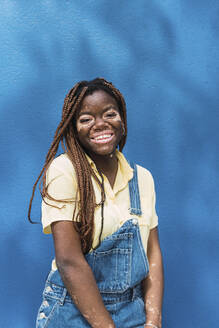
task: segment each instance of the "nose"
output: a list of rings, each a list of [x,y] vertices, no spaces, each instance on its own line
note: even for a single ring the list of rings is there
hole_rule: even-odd
[[[106,127],[108,127],[108,125],[104,120],[102,117],[98,117],[95,119],[95,123],[93,127],[95,130],[100,130],[101,128],[101,130]]]

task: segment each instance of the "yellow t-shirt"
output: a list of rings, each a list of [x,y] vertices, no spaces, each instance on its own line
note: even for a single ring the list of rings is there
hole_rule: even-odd
[[[139,187],[142,215],[140,216],[134,215],[130,215],[129,210],[130,206],[128,182],[133,176],[133,170],[130,166],[122,153],[116,150],[116,155],[118,159],[118,169],[113,189],[109,183],[108,179],[103,174],[105,193],[106,197],[104,205],[104,222],[102,236],[101,240],[117,231],[122,226],[124,222],[131,218],[137,218],[139,223],[140,231],[143,245],[147,254],[147,243],[150,229],[156,227],[158,223],[158,219],[155,208],[155,194],[153,178],[150,172],[141,166],[137,165]],[[51,233],[51,223],[62,220],[72,221],[75,204],[77,185],[76,174],[73,166],[67,154],[65,152],[54,159],[47,171],[46,178],[46,183],[49,183],[48,192],[54,199],[67,200],[72,200],[72,203],[64,203],[56,202],[45,198],[47,203],[57,206],[55,207],[48,205],[42,200],[42,218],[43,232],[47,234]],[[98,246],[99,237],[101,226],[101,208],[99,205],[95,210],[94,227],[95,225],[93,247]],[[100,188],[96,181],[92,178],[96,199],[96,203],[99,203],[101,199],[101,193]],[[99,178],[100,177],[93,161],[88,157],[90,164]],[[57,269],[55,259],[52,264],[52,269]]]

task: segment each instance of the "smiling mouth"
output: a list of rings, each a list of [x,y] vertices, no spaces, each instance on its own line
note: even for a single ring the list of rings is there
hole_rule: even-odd
[[[115,134],[102,134],[104,135],[100,135],[94,138],[90,138],[91,141],[95,143],[102,144],[110,142],[113,139],[114,135]]]

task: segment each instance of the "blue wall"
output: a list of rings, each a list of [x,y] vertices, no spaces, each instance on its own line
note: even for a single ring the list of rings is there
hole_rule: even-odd
[[[60,117],[64,96],[76,81],[102,76],[113,82],[125,96],[128,110],[129,134],[125,155],[151,170],[155,179],[157,195],[157,210],[160,222],[160,239],[163,252],[165,271],[164,328],[203,328],[218,326],[219,273],[219,203],[218,174],[219,78],[219,22],[218,18],[219,2],[199,0],[109,1],[59,1],[55,0],[25,1],[1,0],[0,5],[0,61],[1,77],[0,81],[1,123],[0,135],[1,145],[1,227],[0,250],[1,257],[0,284],[1,305],[0,310],[0,326],[10,328],[33,328],[37,310],[41,300],[41,293],[53,254],[51,236],[43,236],[40,225],[30,225],[27,220],[27,211],[33,184],[40,171]],[[38,192],[34,201],[32,218],[40,220],[40,197]]]

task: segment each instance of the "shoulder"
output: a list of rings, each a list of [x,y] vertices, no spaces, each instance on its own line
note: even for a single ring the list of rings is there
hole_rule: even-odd
[[[152,174],[149,170],[144,167],[140,166],[141,165],[136,164],[137,167],[138,177],[139,184],[145,184],[143,185],[147,184],[147,185],[152,187],[153,189],[154,187],[154,180]]]
[[[146,168],[138,164],[136,164],[137,168],[138,174],[145,177],[152,178],[152,175],[150,171]]]
[[[53,160],[50,165],[50,167],[55,167],[61,169],[65,168],[70,169],[74,168],[73,167],[72,163],[67,154],[65,153],[63,153],[59,155],[55,158]]]
[[[71,161],[66,153],[62,153],[64,154],[61,154],[55,158],[53,160],[48,168],[47,173],[47,174],[51,175],[49,174],[63,174],[67,176],[75,176],[75,170],[73,165]]]

